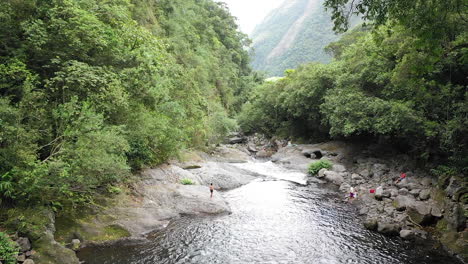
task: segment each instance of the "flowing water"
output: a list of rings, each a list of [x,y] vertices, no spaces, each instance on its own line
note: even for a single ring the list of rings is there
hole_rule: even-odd
[[[183,217],[174,221],[165,229],[151,234],[146,242],[88,248],[81,251],[78,256],[88,264],[129,264],[180,263],[312,263],[318,264],[351,263],[393,264],[397,263],[432,264],[462,263],[446,253],[427,245],[420,245],[404,241],[397,237],[390,238],[364,229],[354,207],[346,203],[340,202],[340,198],[336,192],[326,187],[313,184],[306,185],[307,175],[283,169],[270,162],[241,164],[237,165],[254,172],[269,176],[268,180],[259,180],[234,190],[217,194],[225,197],[232,209],[232,214],[216,216]]]

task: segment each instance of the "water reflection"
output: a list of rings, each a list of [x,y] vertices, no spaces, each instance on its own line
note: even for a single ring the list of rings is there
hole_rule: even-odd
[[[336,196],[327,189],[301,185],[305,175],[295,172],[291,174],[285,173],[278,177],[282,170],[273,164],[246,164],[244,168],[251,167],[257,174],[271,172],[270,176],[285,179],[289,181],[258,181],[223,194],[232,208],[233,214],[215,217],[185,217],[172,222],[166,229],[150,235],[148,242],[135,245],[91,248],[84,250],[78,255],[89,264],[196,263],[315,263],[319,264],[350,263],[411,263],[418,264],[429,263],[434,264],[459,263],[454,259],[449,257],[443,252],[423,247],[408,244],[398,238],[389,238],[363,229],[353,208],[346,204],[337,202]]]

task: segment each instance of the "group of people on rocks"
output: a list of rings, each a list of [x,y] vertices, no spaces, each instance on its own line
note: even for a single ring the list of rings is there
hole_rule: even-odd
[[[348,201],[351,202],[358,197],[358,193],[354,187],[352,185],[349,190],[349,194]],[[401,173],[397,180],[396,179],[395,184],[397,184],[406,179],[406,173],[402,172],[404,173]],[[376,190],[375,189],[371,189],[368,191],[372,194],[375,193]]]

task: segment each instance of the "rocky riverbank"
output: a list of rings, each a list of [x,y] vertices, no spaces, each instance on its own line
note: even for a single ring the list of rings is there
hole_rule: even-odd
[[[260,136],[246,138],[236,135],[224,144],[216,147],[210,153],[198,152],[182,153],[181,158],[155,168],[142,171],[133,185],[118,191],[114,196],[99,199],[92,208],[76,212],[72,215],[54,214],[49,208],[26,210],[13,213],[19,218],[28,220],[31,224],[20,231],[31,240],[34,251],[29,250],[21,253],[36,264],[47,263],[63,263],[78,264],[79,261],[74,252],[84,246],[120,242],[127,243],[131,240],[145,239],[146,234],[165,227],[173,219],[186,215],[215,214],[230,213],[230,208],[221,195],[215,192],[213,199],[209,198],[208,184],[213,183],[216,190],[226,190],[239,187],[263,176],[239,168],[236,163],[251,161],[255,159],[270,159],[277,164],[290,169],[306,172],[311,163],[326,159],[333,162],[333,168],[323,169],[317,175],[308,179],[342,191],[344,202],[352,185],[358,192],[358,198],[352,202],[361,216],[364,227],[388,235],[399,236],[403,239],[420,240],[430,237],[437,237],[447,249],[467,261],[466,205],[459,201],[465,184],[457,177],[448,178],[446,182],[439,181],[428,173],[417,168],[409,157],[378,146],[367,146],[334,141],[319,144],[297,145],[280,140],[272,141]],[[400,183],[394,184],[401,172],[406,172],[408,178]],[[370,189],[375,189],[375,193],[370,193]],[[185,181],[193,184],[181,184]],[[19,262],[23,260],[20,253]]]
[[[468,261],[468,232],[466,223],[468,208],[467,204],[462,202],[461,196],[466,193],[466,178],[454,176],[446,178],[441,177],[436,178],[426,171],[419,169],[408,155],[400,154],[388,146],[354,144],[335,141],[317,144],[305,145],[299,145],[278,141],[258,146],[258,139],[252,138],[245,142],[245,151],[250,151],[254,156],[260,152],[251,150],[262,149],[261,158],[270,157],[272,161],[285,167],[306,172],[310,164],[319,160],[327,159],[333,162],[333,168],[320,170],[314,181],[320,180],[337,186],[339,191],[343,193],[343,201],[348,202],[348,198],[350,187],[354,187],[358,194],[358,198],[352,201],[361,215],[364,226],[369,229],[386,235],[399,236],[403,239],[412,240],[424,240],[429,237],[438,239],[446,249],[466,262]],[[396,180],[405,171],[407,178],[396,184]]]

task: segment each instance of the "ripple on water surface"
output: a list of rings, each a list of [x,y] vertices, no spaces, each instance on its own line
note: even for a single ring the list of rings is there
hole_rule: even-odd
[[[397,263],[420,264],[444,264],[460,262],[441,251],[410,244],[397,238],[389,238],[363,229],[352,206],[336,202],[336,195],[325,188],[321,189],[312,185],[307,186],[301,185],[304,175],[299,173],[283,171],[286,175],[280,175],[283,169],[275,168],[273,164],[261,163],[257,165],[248,163],[244,168],[263,174],[273,172],[274,176],[288,181],[258,181],[223,194],[230,205],[233,213],[229,215],[204,217],[184,217],[174,221],[165,229],[151,234],[147,242],[135,245],[90,248],[82,250],[78,256],[89,264],[142,264],[165,263],[314,263],[318,264],[359,263],[393,264]]]

